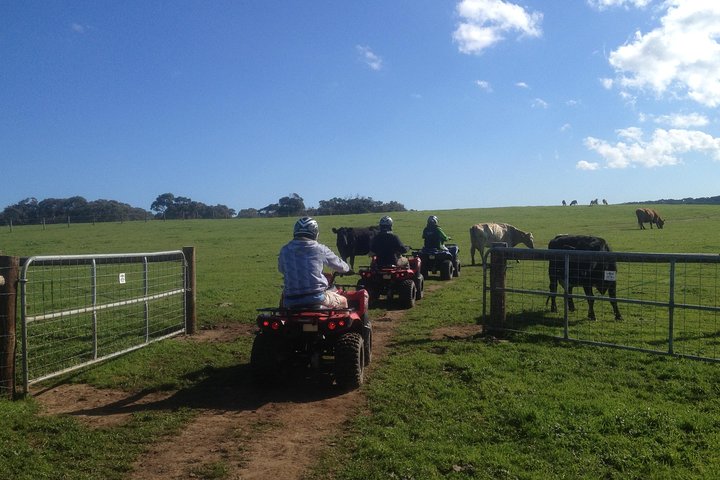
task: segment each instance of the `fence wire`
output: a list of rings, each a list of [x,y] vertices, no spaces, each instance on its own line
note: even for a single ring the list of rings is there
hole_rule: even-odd
[[[182,251],[141,254],[35,257],[24,260],[21,275],[23,385],[26,391],[28,385],[141,347],[149,343],[183,332],[185,328],[185,312],[186,264]]]
[[[720,255],[659,254],[642,254],[607,252],[585,252],[494,247],[488,255],[501,254],[507,256],[507,264],[504,290],[506,317],[502,328],[590,343],[711,360],[720,361]],[[593,289],[595,320],[588,320],[588,303],[582,287],[575,287],[570,295],[564,292],[561,280],[557,289],[557,313],[550,312],[549,261],[566,256],[576,259],[581,256],[584,261],[606,259],[615,261],[617,269],[616,282],[618,308],[622,316],[621,320],[616,319],[607,294],[601,295]],[[485,272],[485,293],[492,292],[487,268]],[[484,318],[487,324],[489,303],[485,294]],[[565,298],[574,300],[575,310],[570,312]]]

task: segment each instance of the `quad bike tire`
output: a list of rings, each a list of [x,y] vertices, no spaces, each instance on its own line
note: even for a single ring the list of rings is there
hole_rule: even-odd
[[[279,360],[279,352],[280,340],[269,335],[257,334],[253,342],[250,358],[250,364],[253,381],[259,385],[270,385],[275,383],[279,380],[281,371],[281,364]]]
[[[450,280],[453,275],[453,266],[451,260],[444,260],[440,267],[440,274],[441,280]]]
[[[417,290],[415,282],[412,280],[404,280],[400,285],[398,290],[398,299],[400,303],[402,308],[409,309],[414,307],[416,298]]]
[[[364,368],[366,363],[364,342],[361,334],[354,332],[348,332],[339,337],[335,346],[335,379],[338,386],[345,390],[358,388],[364,383]]]
[[[356,286],[357,290],[364,289],[368,292],[368,305],[375,305],[379,298],[379,295],[377,291],[366,286],[362,281],[358,281]]]
[[[363,344],[365,352],[364,353],[364,365],[366,366],[370,365],[372,358],[372,329],[368,313],[366,312],[363,316],[362,320],[363,326]]]
[[[420,301],[423,297],[424,285],[424,276],[420,273],[415,279],[414,281],[416,286],[416,292],[415,299]]]

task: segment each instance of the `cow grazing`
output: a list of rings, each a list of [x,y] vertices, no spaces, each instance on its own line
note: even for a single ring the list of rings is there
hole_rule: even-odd
[[[616,278],[617,268],[615,260],[572,256],[569,262],[569,275],[567,289],[567,294],[572,294],[573,287],[582,286],[585,294],[588,298],[588,317],[591,321],[595,319],[593,292],[593,287],[597,289],[599,293],[603,295],[607,292],[613,309],[616,321],[622,319],[616,302]],[[549,242],[548,249],[609,252],[610,248],[606,241],[600,237],[577,235],[558,235]],[[564,284],[565,276],[565,258],[552,258],[549,263],[550,292],[557,293],[557,283]],[[555,295],[551,295],[549,299],[551,303],[551,312],[557,312]],[[568,307],[570,311],[574,311],[574,304],[572,298],[568,298]]]
[[[603,205],[608,205],[608,203],[606,199],[603,199],[602,201]]]
[[[661,218],[657,211],[647,208],[638,208],[635,213],[636,213],[638,223],[641,229],[645,229],[644,223],[649,223],[651,230],[653,224],[657,225],[658,229],[662,229],[664,225],[665,221]]]
[[[355,256],[368,254],[370,250],[370,244],[372,239],[378,230],[378,226],[365,227],[367,228],[347,227],[333,228],[332,230],[337,236],[336,244],[340,257],[347,262],[349,257],[349,264],[353,269]]]
[[[484,256],[484,248],[495,242],[506,242],[510,248],[522,243],[530,248],[534,248],[534,241],[532,233],[522,231],[511,225],[502,223],[482,223],[471,226],[470,231],[471,249],[470,249],[472,264],[475,265],[475,250],[479,251],[482,259]]]
[[[562,200],[562,206],[566,206],[567,204],[565,200]]]
[[[570,206],[573,206],[578,204],[577,200],[573,200],[570,202]]]

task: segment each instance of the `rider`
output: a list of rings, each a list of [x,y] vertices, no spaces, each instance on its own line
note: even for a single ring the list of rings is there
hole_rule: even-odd
[[[406,266],[409,264],[407,259],[401,255],[407,252],[407,248],[402,242],[397,235],[392,232],[393,219],[389,216],[385,216],[380,219],[379,226],[380,232],[373,237],[370,246],[371,253],[377,256],[377,265],[382,267],[394,265],[401,266]]]
[[[449,238],[443,231],[438,224],[438,218],[434,215],[430,215],[427,220],[427,224],[422,233],[422,237],[424,240],[424,245],[423,249],[427,251],[436,250],[448,250],[444,244]]]
[[[347,299],[336,292],[328,289],[329,283],[322,269],[326,265],[337,272],[344,273],[350,272],[350,266],[339,258],[331,249],[317,241],[319,230],[317,221],[310,217],[302,217],[295,223],[293,233],[294,238],[281,248],[278,259],[278,269],[284,276],[283,305],[290,307],[300,305],[309,305],[316,304],[323,305],[333,308],[348,308]]]

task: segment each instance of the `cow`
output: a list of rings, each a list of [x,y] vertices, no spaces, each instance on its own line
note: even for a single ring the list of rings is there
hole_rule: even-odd
[[[484,248],[495,242],[506,242],[510,248],[522,243],[530,248],[534,248],[534,241],[532,233],[522,231],[511,225],[502,223],[482,223],[471,226],[470,231],[471,249],[470,249],[472,265],[475,265],[475,250],[479,251],[482,259],[484,256]]]
[[[597,289],[600,294],[608,293],[616,320],[623,320],[618,308],[616,299],[616,280],[617,268],[616,263],[613,259],[571,256],[569,262],[568,284],[566,288],[567,293],[571,295],[573,287],[582,286],[588,302],[588,319],[595,320],[593,292],[593,287]],[[558,235],[548,243],[548,249],[607,252],[611,251],[609,246],[605,240],[599,237],[580,235]],[[548,268],[550,282],[549,291],[553,294],[549,297],[552,312],[557,312],[556,299],[555,295],[558,283],[564,285],[565,275],[565,261],[563,257],[550,259]],[[573,298],[568,298],[568,307],[570,312],[574,311]]]
[[[562,206],[566,206],[567,204],[565,200],[562,200]]]
[[[662,229],[664,225],[665,221],[661,218],[657,211],[647,208],[639,208],[635,211],[638,223],[641,229],[645,229],[643,223],[649,223],[651,230],[653,224],[657,225],[658,229]]]
[[[577,200],[573,200],[570,202],[570,206],[573,206],[578,204]]]
[[[370,250],[370,244],[373,237],[378,231],[378,226],[371,226],[358,228],[356,227],[348,227],[332,228],[333,233],[337,235],[336,245],[339,253],[342,259],[347,262],[349,257],[349,264],[353,269],[355,256],[368,254]]]
[[[608,203],[606,199],[603,199],[602,201],[603,205],[608,205]]]

